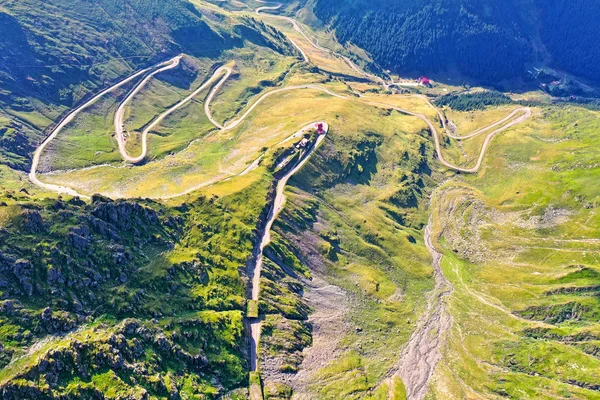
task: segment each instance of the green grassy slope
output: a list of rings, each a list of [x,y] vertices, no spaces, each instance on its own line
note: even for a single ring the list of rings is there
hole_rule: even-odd
[[[598,113],[578,107],[539,105],[531,120],[496,137],[480,174],[462,175],[438,168],[430,135],[420,119],[362,104],[365,99],[391,102],[434,117],[434,112],[420,98],[396,96],[364,81],[348,83],[320,68],[296,62],[296,54],[282,34],[245,14],[231,14],[204,3],[177,1],[21,2],[0,0],[0,13],[22,37],[9,37],[41,71],[22,77],[2,61],[0,78],[7,82],[0,119],[3,160],[0,164],[0,397],[9,399],[46,398],[245,398],[247,383],[260,381],[259,373],[249,376],[244,312],[264,316],[259,356],[266,398],[353,399],[405,398],[404,385],[398,378],[387,380],[424,311],[433,285],[431,259],[423,241],[423,229],[432,213],[445,275],[455,288],[447,303],[454,321],[428,393],[429,398],[597,398],[600,364],[598,237]],[[138,133],[158,114],[189,94],[221,64],[234,61],[234,73],[210,107],[217,121],[228,121],[272,87],[316,82],[335,92],[352,96],[353,83],[366,97],[339,98],[312,89],[281,93],[266,99],[239,128],[221,133],[209,124],[203,112],[205,93],[165,120],[149,137],[149,162],[138,166],[121,165],[112,136],[112,113],[135,82],[103,99],[78,117],[50,147],[42,160],[42,171],[96,166],[40,176],[42,180],[126,197],[171,195],[209,181],[196,193],[161,202],[144,199],[111,200],[97,195],[89,202],[51,194],[30,185],[25,174],[3,164],[24,168],[33,144],[58,115],[89,94],[138,68],[178,52],[185,52],[181,68],[158,76],[128,106],[126,125],[131,153],[139,149]],[[272,200],[276,160],[295,141],[281,142],[300,128],[319,119],[329,122],[331,131],[306,166],[289,181],[285,207],[274,226],[271,243],[266,247],[259,304],[248,304],[247,267]],[[446,114],[463,133],[496,121],[517,106],[502,95],[496,93],[445,98]],[[449,160],[467,164],[481,145],[481,138],[462,144],[446,139],[442,148]],[[336,66],[337,58],[311,52],[312,60]],[[15,47],[4,45],[2,60],[16,60]],[[238,174],[259,156],[263,157],[255,170]],[[33,19],[48,14],[48,20],[38,26]],[[54,56],[62,66],[50,67]]]
[[[111,201],[97,196],[90,205],[77,200],[44,199],[33,191],[16,191],[7,186],[0,193],[0,288],[1,354],[0,385],[3,398],[30,398],[33,392],[43,397],[102,395],[112,398],[146,392],[154,398],[166,398],[175,394],[189,398],[212,397],[245,385],[247,380],[244,331],[242,323],[246,285],[240,273],[252,251],[255,227],[266,198],[267,181],[262,181],[245,191],[223,199],[196,197],[174,207],[149,202]],[[23,187],[18,176],[6,171],[3,182]]]
[[[248,379],[246,338],[242,318],[246,305],[245,264],[252,251],[258,220],[265,205],[271,180],[269,176],[256,176],[244,190],[222,198],[193,195],[170,205],[137,199],[116,201],[96,196],[88,203],[47,193],[31,185],[24,174],[5,165],[0,166],[0,397],[10,399],[41,398],[117,398],[147,396],[154,398],[214,398],[245,387]],[[10,34],[5,39],[1,77],[11,84],[3,87],[2,130],[2,162],[23,169],[41,132],[76,102],[138,69],[179,52],[187,52],[182,68],[155,81],[137,98],[127,123],[139,130],[157,113],[195,89],[230,48],[269,56],[273,60],[285,59],[289,65],[294,53],[281,35],[252,20],[211,12],[216,21],[208,21],[189,3],[175,0],[167,2],[3,2],[1,12],[23,31],[23,46],[17,48]],[[114,110],[136,81],[103,98],[68,126],[42,157],[42,170],[67,169],[121,161],[111,136]],[[201,97],[165,121],[150,155],[157,158],[186,147],[207,125]],[[31,71],[19,72],[10,64],[27,55]],[[47,17],[39,27],[33,21]],[[248,101],[242,96],[231,101]]]
[[[471,396],[478,397],[549,398],[599,398],[598,318],[600,306],[597,300],[598,280],[598,227],[596,204],[599,192],[596,149],[598,140],[598,113],[574,107],[551,107],[537,112],[534,119],[521,129],[511,131],[497,138],[489,156],[490,164],[480,175],[453,179],[437,191],[433,205],[438,233],[442,232],[441,246],[445,251],[444,272],[455,288],[450,307],[454,320],[443,364],[437,371],[432,398]]]
[[[431,289],[429,256],[424,246],[422,230],[427,220],[427,196],[439,177],[433,178],[429,167],[431,148],[426,138],[419,135],[419,127],[410,124],[410,118],[394,113],[389,114],[373,108],[347,104],[332,122],[332,129],[322,147],[315,154],[308,165],[291,180],[286,206],[275,226],[273,242],[266,251],[269,261],[263,283],[267,288],[263,307],[267,316],[263,340],[263,370],[269,369],[267,376],[273,380],[266,383],[275,399],[286,381],[277,374],[285,375],[302,369],[302,381],[293,380],[291,386],[301,395],[321,399],[367,398],[397,361],[402,348],[417,323],[416,317],[425,307],[425,293]],[[314,291],[305,278],[311,275],[341,288],[345,305],[340,304],[343,315],[339,316],[335,298],[324,299],[325,306],[334,308],[322,318],[329,321],[339,319],[339,325],[320,327],[318,351],[329,355],[321,364],[304,365],[301,350],[310,343],[306,332],[314,325],[307,323],[306,306],[313,307],[314,295],[301,296]],[[314,305],[321,313],[324,303]],[[313,293],[328,292],[323,287]],[[328,343],[323,345],[323,334]]]

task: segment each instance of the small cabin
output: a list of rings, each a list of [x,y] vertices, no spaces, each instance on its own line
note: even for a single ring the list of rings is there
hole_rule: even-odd
[[[422,85],[427,87],[431,87],[432,86],[431,82],[427,77],[423,76],[421,76],[418,80],[418,82]]]
[[[317,132],[319,135],[324,133],[324,129],[322,128],[324,128],[323,123],[318,123],[317,126]]]

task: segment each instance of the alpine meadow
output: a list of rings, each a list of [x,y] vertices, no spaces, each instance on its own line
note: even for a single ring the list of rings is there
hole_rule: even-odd
[[[199,399],[300,400],[600,399],[600,3],[591,0],[0,0],[0,400],[186,400]]]

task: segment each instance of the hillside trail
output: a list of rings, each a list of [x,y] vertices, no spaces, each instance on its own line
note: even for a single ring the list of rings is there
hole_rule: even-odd
[[[323,121],[310,124],[299,131],[304,132],[318,124],[322,124],[323,134],[319,135],[314,144],[303,156],[290,171],[277,181],[275,198],[269,212],[263,233],[253,263],[250,267],[252,280],[252,286],[251,299],[255,301],[259,301],[260,283],[260,278],[263,262],[263,250],[270,242],[271,238],[270,233],[273,223],[283,208],[285,201],[284,190],[289,179],[307,163],[313,153],[321,144],[329,130],[329,125]],[[256,371],[258,368],[258,345],[260,342],[260,332],[261,322],[259,318],[250,320],[251,338],[251,371]]]

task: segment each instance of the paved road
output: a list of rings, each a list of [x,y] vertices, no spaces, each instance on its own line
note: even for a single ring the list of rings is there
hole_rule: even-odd
[[[477,172],[480,168],[488,148],[494,136],[503,131],[513,126],[523,122],[531,116],[531,110],[527,108],[521,108],[515,111],[505,118],[487,127],[463,136],[451,136],[458,139],[467,139],[483,133],[506,122],[519,113],[524,114],[519,117],[491,132],[486,137],[475,166],[470,168],[463,167],[452,164],[444,159],[441,144],[440,134],[435,125],[425,115],[412,112],[390,104],[341,95],[317,84],[295,85],[272,90],[261,95],[240,117],[225,124],[221,124],[213,118],[210,109],[210,105],[216,94],[232,73],[232,68],[225,66],[217,69],[211,77],[189,96],[159,116],[144,131],[142,138],[142,154],[136,157],[129,156],[126,151],[124,141],[122,137],[123,131],[122,124],[125,107],[147,82],[153,76],[160,72],[174,68],[179,64],[179,56],[153,68],[145,69],[127,78],[99,94],[83,105],[74,110],[58,125],[52,133],[38,148],[34,154],[31,171],[29,175],[32,182],[37,185],[46,189],[75,196],[88,197],[68,187],[43,183],[37,178],[36,173],[41,153],[45,148],[77,114],[96,102],[99,98],[149,71],[154,71],[140,83],[135,88],[121,105],[115,118],[115,127],[118,138],[120,152],[126,161],[137,163],[145,157],[147,149],[147,139],[148,133],[162,122],[164,118],[183,106],[213,83],[221,76],[221,78],[211,91],[205,102],[205,111],[210,121],[218,128],[224,130],[230,130],[239,126],[250,114],[259,105],[269,97],[282,92],[298,90],[317,90],[334,97],[350,101],[359,101],[369,105],[393,110],[419,118],[426,123],[433,137],[438,158],[442,164],[451,169],[470,173]],[[212,180],[196,186],[197,188],[218,182]],[[446,127],[445,119],[438,109],[441,123]],[[431,107],[437,110],[427,98],[423,97]],[[451,132],[446,128],[447,133]]]
[[[221,74],[223,76],[218,84],[220,86],[230,75],[232,71],[230,67],[219,67],[210,79],[205,82],[191,94],[163,113],[158,116],[154,121],[145,128],[142,134],[142,151],[140,155],[136,157],[129,157],[125,151],[124,159],[133,163],[138,163],[145,159],[147,152],[147,137],[150,132],[159,125],[165,118],[173,113],[195,98],[199,94],[212,84]],[[120,146],[121,154],[123,155],[124,148]],[[117,128],[116,121],[115,123],[115,130]],[[211,117],[211,122],[213,121]]]
[[[354,71],[366,77],[379,83],[386,84],[383,79],[367,72],[361,69],[352,61],[346,56],[319,45],[318,40],[313,41],[309,35],[299,22],[290,17],[280,15],[264,14],[272,18],[282,19],[292,24],[293,28],[303,36],[310,45],[316,49],[332,55],[342,60]],[[265,4],[272,3],[272,6],[264,6],[260,7],[255,10],[256,14],[260,14],[264,11],[274,11],[279,9],[282,7],[282,3],[274,3],[263,0],[255,0],[258,2]],[[302,53],[305,63],[310,61],[308,57],[298,44],[288,37],[288,38],[297,49]]]
[[[126,140],[123,134],[124,130],[124,117],[125,109],[131,101],[144,87],[154,76],[162,72],[176,68],[180,63],[182,56],[177,56],[166,62],[154,70],[139,83],[134,88],[119,106],[115,115],[114,124],[116,136],[120,153],[123,159],[132,163],[138,163],[145,158],[147,149],[147,130],[144,131],[142,137],[142,151],[141,156],[133,157],[128,154],[126,148]]]
[[[435,125],[429,118],[422,114],[415,113],[401,108],[394,105],[341,95],[330,90],[320,85],[312,84],[290,86],[270,91],[262,95],[238,118],[223,125],[214,120],[210,112],[210,103],[216,93],[224,82],[223,79],[213,90],[207,99],[205,105],[205,109],[209,118],[213,124],[221,129],[226,130],[234,129],[242,123],[256,107],[269,97],[278,93],[297,90],[307,89],[318,90],[334,97],[350,101],[359,101],[372,106],[395,110],[404,114],[416,117],[424,121],[427,125],[433,137],[437,155],[440,162],[447,167],[460,172],[475,173],[480,169],[492,139],[499,133],[525,121],[532,116],[531,108],[520,108],[512,112],[506,117],[499,121],[477,131],[463,136],[456,136],[452,135],[452,137],[459,140],[463,140],[471,138],[481,134],[499,125],[500,127],[489,133],[486,137],[475,166],[470,168],[458,166],[449,162],[444,158],[441,143],[441,136]],[[423,96],[424,100],[439,113],[440,120],[448,134],[450,131],[446,126],[445,119],[439,110],[427,99]],[[520,113],[524,114],[506,124],[502,125]]]
[[[307,36],[301,29],[298,23],[293,19],[289,17],[284,16],[272,15],[268,15],[271,17],[285,20],[289,22],[293,25],[294,29],[300,33],[312,44],[312,42]],[[256,9],[255,13],[260,15],[262,11],[271,11],[276,10],[282,7],[282,3],[277,3],[272,6],[263,6]],[[292,44],[301,54],[305,62],[309,63],[309,58],[299,45],[292,39],[288,37],[288,39]],[[262,0],[256,0],[257,2],[264,3],[270,3]]]
[[[34,153],[32,164],[29,175],[30,180],[36,185],[42,188],[62,194],[67,194],[84,198],[88,198],[90,196],[83,195],[68,187],[50,184],[41,182],[37,177],[37,171],[41,155],[43,151],[50,142],[57,137],[64,127],[70,123],[79,113],[92,105],[105,95],[115,90],[129,82],[153,69],[151,67],[140,71],[128,77],[98,94],[82,105],[72,111],[57,125],[51,133],[39,146]]]
[[[515,111],[501,121],[495,123],[472,134],[468,134],[463,137],[454,137],[458,139],[465,139],[474,137],[488,130],[492,127],[505,122],[519,112],[523,112],[523,115],[513,120],[509,123],[491,132],[486,136],[475,166],[470,168],[458,166],[451,163],[446,160],[443,155],[441,143],[441,135],[433,122],[426,116],[422,114],[412,112],[390,104],[364,100],[360,100],[367,104],[379,107],[395,110],[404,114],[416,117],[424,121],[427,125],[433,137],[436,153],[440,163],[449,168],[460,172],[473,173],[478,172],[482,165],[485,156],[492,140],[497,134],[525,121],[532,116],[531,108],[521,108]],[[440,119],[445,128],[445,120],[440,112]]]

